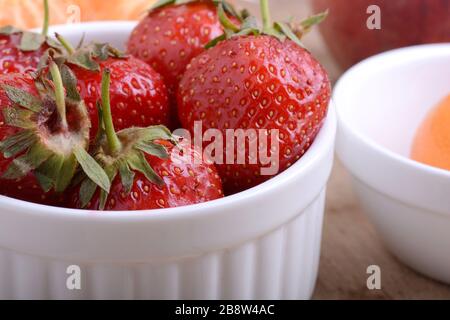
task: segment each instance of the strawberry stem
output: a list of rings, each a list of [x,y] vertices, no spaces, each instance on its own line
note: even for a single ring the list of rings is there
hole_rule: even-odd
[[[49,27],[49,7],[48,0],[44,0],[44,22],[43,26],[42,33],[43,36],[47,36]]]
[[[61,74],[59,68],[56,63],[52,61],[50,64],[50,71],[54,85],[55,89],[55,96],[57,111],[61,121],[61,125],[63,130],[67,130],[68,126],[66,114],[65,91],[63,83]]]
[[[234,32],[239,32],[240,30],[239,26],[235,25],[228,17],[227,13],[226,13],[224,8],[223,3],[219,3],[218,8],[218,16],[219,20],[224,28],[230,30]]]
[[[58,33],[55,33],[55,36],[56,38],[65,49],[67,52],[67,53],[71,55],[72,54],[76,51],[75,50],[69,42],[62,36]]]
[[[260,0],[261,11],[263,22],[263,26],[264,30],[269,30],[273,28],[272,24],[270,12],[269,1],[267,0]]]
[[[113,154],[120,152],[122,148],[122,145],[115,131],[113,123],[110,102],[110,78],[111,72],[109,69],[105,69],[103,73],[102,80],[102,103],[103,123],[105,127],[105,130],[109,146]]]

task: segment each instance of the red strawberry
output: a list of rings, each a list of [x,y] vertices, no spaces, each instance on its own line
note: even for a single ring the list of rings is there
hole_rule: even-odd
[[[102,204],[101,190],[97,190],[86,206],[82,205],[80,198],[79,188],[72,192],[67,206],[73,208],[81,208],[93,210],[103,209],[110,211],[142,210],[170,208],[200,203],[222,198],[223,196],[221,181],[214,166],[205,164],[197,165],[186,163],[174,163],[170,160],[174,147],[171,142],[163,141],[158,141],[154,143],[161,146],[167,150],[169,159],[162,159],[152,155],[146,155],[145,159],[153,170],[162,178],[162,183],[160,184],[150,180],[143,174],[139,172],[134,172],[133,183],[130,191],[126,190],[119,174],[114,178],[106,203]],[[194,157],[199,157],[193,150]]]
[[[215,38],[223,34],[223,28],[219,21],[214,1],[163,1],[156,4],[149,13],[134,30],[128,42],[128,52],[147,63],[163,76],[164,80],[168,87],[171,99],[174,105],[176,89],[188,63],[191,59],[204,51],[205,45]],[[173,117],[177,117],[176,107],[172,105]],[[228,11],[233,12],[232,6],[227,5]]]
[[[38,46],[36,50],[23,50],[21,46],[21,42],[24,37],[24,32],[19,31],[14,29],[10,29],[5,27],[5,28],[0,29],[0,74],[15,73],[28,73],[36,71],[40,58],[49,47],[45,42]]]
[[[88,178],[81,179],[81,183],[70,196],[67,202],[67,207],[107,210],[115,211],[122,210],[140,210],[165,208],[189,205],[216,199],[223,197],[221,182],[214,166],[202,163],[200,156],[194,152],[190,153],[186,160],[179,152],[180,148],[174,147],[173,138],[170,133],[165,127],[159,126],[126,129],[116,133],[113,126],[109,96],[109,87],[110,77],[109,70],[105,69],[102,89],[103,119],[105,131],[97,146],[95,156],[109,176],[112,183],[109,194],[103,190],[97,190],[97,186]],[[185,153],[194,150],[189,146],[183,149]],[[200,160],[198,163],[193,160]]]
[[[62,67],[61,72],[53,61],[50,65],[51,80],[43,77],[36,80],[25,74],[12,74],[0,76],[0,194],[7,196],[38,203],[56,205],[60,194],[67,188],[80,162],[83,167],[92,165],[96,166],[96,162],[85,151],[88,147],[90,121],[84,104],[76,90],[73,74],[67,67]],[[64,89],[68,90],[66,98]]]
[[[202,54],[192,60],[179,86],[178,98],[179,116],[183,126],[193,131],[194,121],[202,121],[203,131],[212,128],[220,129],[225,136],[226,129],[265,129],[270,132],[275,129],[279,131],[279,168],[281,172],[301,158],[311,145],[319,131],[326,115],[331,93],[329,78],[322,66],[300,44],[299,40],[285,24],[277,24],[273,26],[269,23],[267,1],[262,0],[265,27],[262,31],[255,26],[250,19],[243,23],[244,32],[252,35],[234,36]],[[223,180],[225,191],[232,194],[254,186],[272,177],[261,175],[261,167],[268,167],[263,165],[260,158],[255,164],[250,164],[248,144],[240,146],[239,152],[246,152],[246,164],[216,165]],[[223,149],[226,153],[227,143]]]
[[[169,106],[166,87],[160,75],[145,63],[131,56],[125,56],[107,44],[92,44],[84,46],[75,50],[59,35],[56,36],[66,47],[68,54],[62,58],[75,74],[78,81],[78,89],[88,108],[92,123],[91,138],[95,137],[98,127],[98,117],[96,103],[101,99],[101,88],[102,70],[109,69],[112,73],[111,97],[115,128],[119,130],[135,126],[168,125],[170,121]]]
[[[43,191],[33,173],[29,173],[25,178],[18,180],[6,181],[0,181],[0,194],[10,197],[38,203],[39,202],[51,204],[53,195],[47,194]],[[37,97],[38,93],[31,76],[24,74],[8,74],[0,77],[0,105],[2,110],[9,108],[14,106],[14,102],[9,98],[5,90],[1,88],[5,85],[12,86],[25,91]],[[15,135],[21,131],[21,128],[10,126],[5,123],[5,118],[2,112],[0,115],[0,140],[3,141],[7,138]],[[0,171],[3,175],[7,170],[14,158],[5,158],[2,153],[0,156]]]
[[[22,31],[11,26],[6,26],[0,29],[0,74],[15,73],[26,73],[35,72],[38,66],[41,56],[51,47],[58,51],[58,46],[46,37],[48,26],[48,15],[47,13],[42,34],[24,31]],[[48,4],[46,0],[43,2],[47,8]]]
[[[101,71],[105,69],[112,69],[111,98],[113,108],[114,124],[119,130],[136,126],[142,127],[152,125],[169,125],[170,119],[167,91],[166,87],[160,75],[149,66],[143,62],[133,57],[122,59],[110,58],[100,63],[100,71],[93,72],[77,66],[71,66],[78,79],[78,88],[88,107],[92,123],[92,134],[97,133],[98,123],[98,117],[96,103],[100,98],[101,84]]]

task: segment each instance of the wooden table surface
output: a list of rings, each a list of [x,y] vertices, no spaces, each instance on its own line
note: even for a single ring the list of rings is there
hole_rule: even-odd
[[[360,207],[351,186],[349,174],[337,160],[329,185],[319,275],[314,299],[450,299],[450,286],[438,283],[416,273],[401,263],[387,251],[382,242]],[[315,30],[304,39],[305,44],[324,65],[334,82],[338,79],[342,72],[329,54],[318,30]],[[311,13],[308,0],[272,0],[272,13],[276,19],[293,16],[304,17]],[[372,291],[368,289],[366,284],[367,278],[366,270],[369,265],[378,265],[381,269],[381,290]],[[256,4],[250,4],[251,10],[257,12]]]

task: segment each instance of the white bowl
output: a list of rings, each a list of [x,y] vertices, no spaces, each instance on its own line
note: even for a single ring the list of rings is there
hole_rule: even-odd
[[[91,212],[41,206],[0,196],[0,298],[15,298],[64,299],[74,298],[97,299],[144,299],[307,299],[311,297],[317,276],[326,186],[332,167],[336,123],[335,110],[331,107],[327,120],[317,139],[303,158],[286,171],[265,184],[233,196],[207,203],[180,208],[137,212]],[[75,43],[84,31],[88,38],[111,42],[122,47],[134,24],[130,23],[90,23],[74,26],[64,26],[53,28]],[[69,291],[66,286],[67,268],[73,264],[81,267],[82,283],[81,290]]]
[[[450,283],[450,172],[421,164],[409,159],[410,151],[415,133],[428,111],[450,92],[450,44],[439,44],[413,47],[388,52],[369,59],[352,68],[341,78],[334,92],[339,124],[337,144],[337,154],[352,174],[356,191],[365,210],[369,215],[390,250],[400,259],[417,270],[433,278]]]

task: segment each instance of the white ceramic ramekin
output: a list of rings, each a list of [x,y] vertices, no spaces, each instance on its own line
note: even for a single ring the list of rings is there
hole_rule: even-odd
[[[162,210],[135,212],[90,212],[40,206],[0,196],[0,298],[77,299],[182,299],[307,299],[311,297],[317,276],[326,185],[332,167],[336,124],[335,109],[331,108],[326,122],[317,139],[304,157],[285,172],[268,182],[250,190],[224,199],[193,206]],[[134,25],[129,23],[92,23],[58,28],[59,32],[75,43],[84,31],[89,39],[109,41],[121,46]],[[68,290],[66,284],[69,276],[66,272],[71,264],[81,267],[81,290]]]
[[[408,158],[416,130],[424,119],[428,111],[450,92],[450,44],[438,44],[413,47],[393,51],[373,57],[355,66],[342,77],[335,90],[334,97],[338,115],[339,124],[337,146],[338,155],[352,174],[356,191],[365,210],[369,215],[390,250],[400,259],[422,273],[439,280],[450,283],[450,172],[427,166],[413,161]]]

